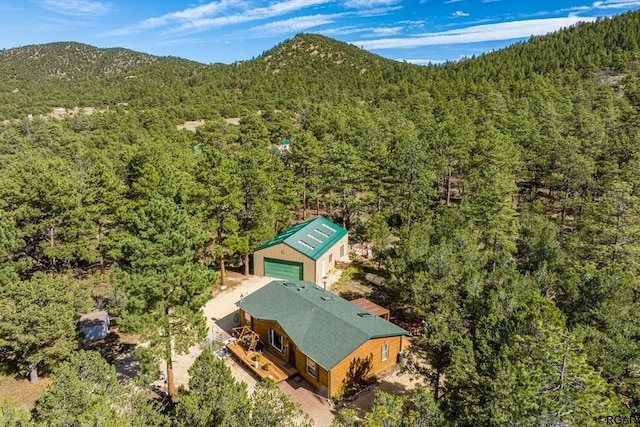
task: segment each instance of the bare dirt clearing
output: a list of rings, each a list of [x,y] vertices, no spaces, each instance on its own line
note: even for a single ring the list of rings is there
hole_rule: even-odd
[[[52,381],[48,378],[41,378],[38,383],[32,384],[26,379],[18,379],[11,377],[0,377],[0,403],[6,398],[18,407],[27,411],[31,411],[35,405],[35,403],[41,396],[43,391]]]

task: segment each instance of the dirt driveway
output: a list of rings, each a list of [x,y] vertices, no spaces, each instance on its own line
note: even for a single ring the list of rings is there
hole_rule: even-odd
[[[233,285],[224,290],[217,291],[213,298],[206,303],[203,310],[210,336],[214,337],[218,340],[223,340],[231,336],[231,332],[233,327],[237,326],[234,316],[238,310],[235,303],[241,299],[241,295],[247,295],[257,290],[274,279],[255,276],[249,276],[241,279],[239,284]],[[187,389],[189,379],[188,370],[203,350],[203,346],[200,343],[191,347],[188,353],[183,355],[175,355],[173,359],[174,376],[174,380],[176,387],[182,385]],[[161,369],[165,371],[166,367],[162,365]],[[254,384],[249,384],[251,391]]]

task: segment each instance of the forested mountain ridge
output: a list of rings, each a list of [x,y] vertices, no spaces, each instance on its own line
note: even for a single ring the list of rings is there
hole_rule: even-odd
[[[135,89],[140,83],[131,80],[146,78],[146,85],[152,85],[156,88],[161,85],[169,84],[184,74],[184,70],[198,69],[201,65],[195,62],[173,57],[159,57],[122,48],[99,48],[75,42],[59,42],[47,44],[27,46],[0,51],[0,116],[5,119],[16,118],[23,118],[28,114],[46,114],[54,107],[93,107],[101,109],[131,100],[131,92],[138,100],[140,96]]]
[[[102,108],[124,102],[132,102],[140,106],[154,106],[154,101],[147,95],[161,87],[168,94],[180,92],[173,100],[174,108],[181,119],[191,118],[202,109],[202,102],[216,104],[222,116],[237,116],[243,107],[259,103],[269,106],[299,104],[304,100],[316,102],[328,101],[341,103],[354,98],[367,102],[378,102],[382,98],[392,97],[397,103],[400,93],[386,93],[397,90],[398,85],[414,92],[424,89],[446,92],[451,84],[476,85],[492,82],[505,90],[515,89],[526,84],[526,80],[541,78],[568,78],[568,71],[578,74],[578,78],[593,77],[603,73],[627,78],[624,83],[632,97],[637,97],[637,62],[640,55],[634,30],[639,25],[637,13],[628,13],[612,19],[601,19],[594,23],[577,25],[546,36],[532,37],[529,41],[480,56],[442,65],[425,67],[389,60],[370,53],[351,45],[315,34],[301,34],[278,45],[254,59],[229,65],[217,64],[208,66],[177,58],[157,57],[120,48],[100,49],[77,43],[64,42],[22,47],[0,52],[0,97],[4,100],[0,118],[17,118],[29,108],[41,114],[41,105],[74,107],[80,91],[91,107]],[[10,113],[7,104],[20,105],[20,112]],[[49,88],[45,83],[51,79],[58,80],[58,86]],[[28,86],[36,83],[46,86],[37,91]],[[87,79],[100,82],[92,85],[83,84]],[[46,93],[49,99],[41,96],[42,91]],[[15,90],[23,91],[18,97]]]
[[[75,314],[87,303],[87,291],[111,298],[120,325],[147,338],[173,336],[175,340],[156,340],[142,356],[150,365],[203,339],[198,312],[215,269],[223,277],[226,265],[248,270],[251,251],[289,224],[321,213],[349,229],[351,240],[369,245],[375,258],[366,265],[388,280],[377,290],[394,313],[416,329],[408,368],[429,387],[406,397],[383,395],[361,422],[344,410],[335,426],[424,425],[482,426],[501,425],[595,425],[607,416],[628,416],[640,406],[640,216],[639,11],[576,26],[475,58],[425,67],[390,61],[322,36],[301,34],[252,60],[231,65],[207,65],[166,58],[90,82],[58,80],[50,84],[26,84],[21,92],[0,92],[0,115],[15,119],[0,126],[0,350],[10,371],[21,373],[72,369],[66,362],[73,349],[72,316],[54,316],[60,312]],[[185,414],[201,414],[205,405],[231,398],[184,393],[171,421],[178,425]],[[25,118],[35,107],[46,113],[50,106],[97,106],[97,113],[54,120],[44,117]],[[46,409],[57,406],[46,399],[35,408],[43,423],[55,424]],[[194,133],[175,128],[181,120],[207,119]],[[55,340],[32,340],[27,327]],[[277,141],[290,139],[290,151],[277,149]],[[50,317],[28,315],[35,304]],[[240,117],[239,125],[229,124],[223,117]]]

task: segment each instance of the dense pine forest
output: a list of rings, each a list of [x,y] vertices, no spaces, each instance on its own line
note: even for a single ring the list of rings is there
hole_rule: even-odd
[[[162,58],[121,49],[100,49],[69,42],[0,51],[0,363],[4,375],[49,376],[53,381],[29,415],[7,403],[0,405],[0,425],[91,425],[286,426],[312,423],[267,382],[252,395],[220,364],[205,354],[193,367],[195,381],[165,406],[146,399],[144,379],[133,385],[119,385],[112,367],[95,353],[78,351],[75,321],[99,300],[107,299],[120,327],[150,343],[137,354],[150,373],[173,351],[181,352],[204,338],[205,330],[200,310],[225,267],[249,273],[251,251],[297,221],[321,214],[350,230],[351,241],[370,244],[388,307],[418,327],[407,366],[424,385],[406,397],[379,393],[370,412],[359,418],[350,410],[339,411],[334,426],[582,426],[602,424],[610,417],[634,418],[640,401],[640,15],[636,12],[565,29],[477,57],[426,67],[392,61],[322,36],[303,33],[244,63],[205,65],[177,58]],[[194,131],[177,128],[188,120],[206,120]],[[277,147],[283,138],[291,142],[290,152]],[[53,108],[67,108],[68,114],[53,116]]]

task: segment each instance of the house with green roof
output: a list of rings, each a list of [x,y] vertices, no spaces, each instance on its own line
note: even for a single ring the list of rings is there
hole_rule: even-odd
[[[304,280],[321,285],[324,276],[335,266],[335,261],[347,255],[348,243],[348,231],[325,218],[320,216],[294,225],[258,247],[253,254],[253,270],[255,275],[290,280]]]
[[[408,334],[404,329],[313,283],[305,281],[273,281],[236,303],[240,310],[240,322],[258,335],[270,357],[276,356],[282,364],[293,367],[311,384],[316,387],[317,393],[325,397],[332,397],[339,393],[347,382],[351,363],[371,359],[371,374],[375,374],[397,363],[399,353],[403,347],[403,337]]]

